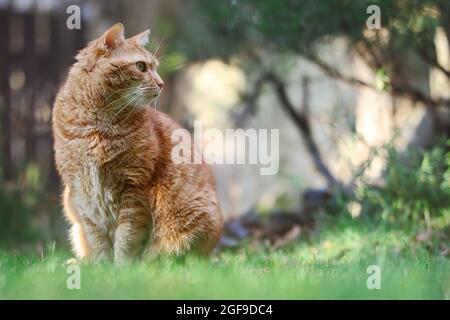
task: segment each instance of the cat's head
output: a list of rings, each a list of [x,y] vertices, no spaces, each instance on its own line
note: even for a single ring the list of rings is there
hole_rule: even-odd
[[[126,106],[136,106],[145,105],[153,102],[160,94],[164,84],[157,71],[158,62],[154,56],[144,47],[148,41],[150,30],[145,31],[127,39],[124,36],[124,28],[121,23],[117,23],[108,30],[100,37],[92,42],[77,55],[76,70],[88,73],[97,80],[98,86],[97,90],[102,90],[101,94],[107,102],[104,106],[114,109],[126,108]]]

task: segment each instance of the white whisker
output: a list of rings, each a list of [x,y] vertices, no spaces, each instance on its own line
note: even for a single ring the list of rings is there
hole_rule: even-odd
[[[132,114],[137,110],[135,109],[139,108],[144,98],[143,96],[137,96],[137,103],[133,104],[132,109],[129,113],[125,118],[123,121],[127,120],[131,114]]]
[[[166,36],[164,36],[159,42],[159,43],[156,48],[153,54],[153,55],[156,59],[156,56],[160,47],[165,39],[166,39]]]
[[[110,122],[112,125],[112,123],[122,111],[123,111],[131,104],[137,99],[135,98],[139,98],[139,96],[138,96],[133,93],[133,94],[128,96],[129,99],[131,95],[131,99],[130,99],[124,103],[120,109],[112,118]]]
[[[115,94],[119,93],[120,92],[121,92],[135,88],[137,87],[129,87],[127,88],[123,88],[114,90],[113,92],[106,97],[103,98],[106,100],[107,100]]]

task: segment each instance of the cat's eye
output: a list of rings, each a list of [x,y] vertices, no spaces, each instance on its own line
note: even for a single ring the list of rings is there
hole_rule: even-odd
[[[147,70],[147,66],[145,62],[141,61],[137,62],[136,61],[136,65],[137,69],[141,72],[146,72]]]

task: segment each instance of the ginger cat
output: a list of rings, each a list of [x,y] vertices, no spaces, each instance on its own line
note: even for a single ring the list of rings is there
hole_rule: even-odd
[[[210,253],[218,241],[223,223],[215,189],[215,181],[210,169],[206,164],[176,165],[171,160],[172,143],[171,132],[180,127],[166,115],[151,108],[163,87],[163,82],[156,70],[159,62],[144,48],[149,36],[149,30],[125,40],[123,24],[118,23],[78,53],[65,83],[57,95],[53,110],[53,127],[56,165],[65,187],[63,199],[64,211],[71,225],[70,237],[74,252],[78,258],[97,261],[111,260],[119,264],[142,258],[150,258],[163,254],[183,255],[189,251],[204,255]]]

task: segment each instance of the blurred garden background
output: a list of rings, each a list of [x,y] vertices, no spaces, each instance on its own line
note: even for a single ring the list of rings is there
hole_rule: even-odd
[[[333,261],[362,254],[372,254],[382,247],[394,258],[404,252],[420,252],[445,262],[447,272],[450,250],[450,3],[446,0],[349,1],[277,0],[234,0],[218,1],[198,0],[106,1],[0,0],[0,250],[7,252],[42,252],[51,246],[68,251],[67,228],[60,206],[61,187],[54,166],[50,120],[53,100],[78,50],[116,22],[123,22],[128,37],[149,28],[153,31],[148,47],[160,61],[160,73],[166,85],[158,106],[192,131],[194,119],[201,121],[204,128],[271,128],[280,130],[280,170],[276,176],[261,176],[257,165],[214,165],[222,209],[227,222],[219,250],[262,247],[267,253],[304,245],[303,257],[317,258],[325,251],[324,260]],[[81,7],[81,30],[68,30],[66,8],[73,3]],[[381,21],[380,28],[368,28],[367,21],[375,11],[366,11],[370,5],[378,5]],[[450,289],[450,276],[446,276],[446,288]]]

